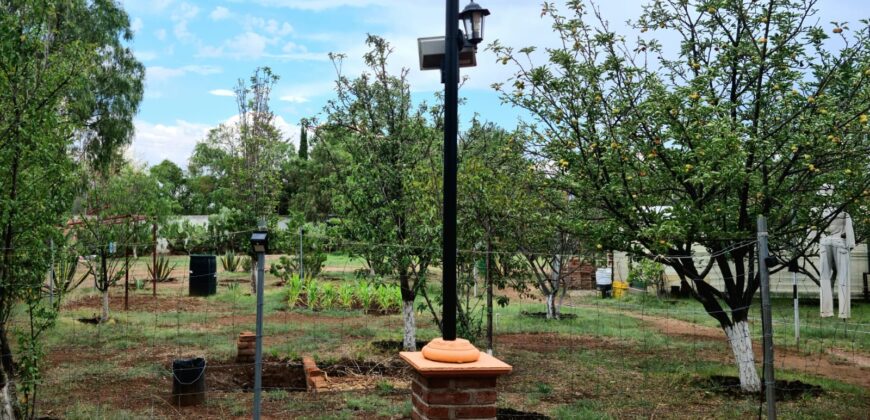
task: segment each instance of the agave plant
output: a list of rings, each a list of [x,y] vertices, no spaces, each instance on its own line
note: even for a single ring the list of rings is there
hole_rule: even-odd
[[[296,306],[299,302],[299,299],[304,289],[304,283],[298,274],[294,274],[287,283],[288,303],[289,307],[292,308]]]
[[[159,256],[156,260],[156,265],[149,263],[151,262],[146,263],[148,273],[151,279],[155,279],[159,282],[164,282],[169,280],[172,272],[176,265],[174,263],[170,268],[169,259],[163,256]]]
[[[236,254],[232,251],[227,251],[225,256],[221,257],[221,263],[224,271],[229,272],[235,272],[238,268],[241,262],[241,258],[236,256]]]
[[[338,290],[338,301],[342,309],[348,309],[346,310],[352,309],[354,301],[354,286],[348,283],[343,283]]]

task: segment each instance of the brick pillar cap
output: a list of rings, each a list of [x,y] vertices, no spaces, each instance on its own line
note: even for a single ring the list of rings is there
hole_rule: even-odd
[[[426,359],[421,352],[400,352],[400,357],[404,360],[420,374],[425,377],[466,377],[499,376],[512,372],[512,367],[498,359],[485,353],[481,353],[477,361],[466,363],[450,363],[438,362]]]

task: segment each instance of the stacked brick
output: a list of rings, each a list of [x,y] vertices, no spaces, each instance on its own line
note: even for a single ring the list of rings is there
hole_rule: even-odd
[[[256,339],[256,335],[252,332],[246,331],[239,334],[237,345],[237,350],[236,363],[255,363]]]
[[[572,258],[562,269],[562,273],[567,283],[567,288],[571,290],[595,290],[595,274],[596,268],[595,266],[582,261],[576,258]]]
[[[307,391],[316,393],[319,391],[325,390],[328,386],[327,382],[326,373],[318,368],[313,358],[309,356],[304,356],[302,359],[304,372],[306,380]]]
[[[412,380],[412,398],[413,404],[412,419],[495,419],[497,412],[497,395],[496,386],[497,378],[493,376],[449,377],[425,377],[417,373]]]

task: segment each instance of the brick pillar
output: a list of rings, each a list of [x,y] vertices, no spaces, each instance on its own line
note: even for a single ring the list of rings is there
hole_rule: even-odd
[[[483,352],[477,362],[459,364],[434,362],[423,358],[420,352],[401,352],[400,356],[416,370],[412,380],[412,419],[495,419],[497,408],[497,377],[510,372],[512,367]]]
[[[254,332],[246,331],[239,334],[237,345],[237,352],[236,363],[254,363],[255,359],[255,342],[256,336]]]

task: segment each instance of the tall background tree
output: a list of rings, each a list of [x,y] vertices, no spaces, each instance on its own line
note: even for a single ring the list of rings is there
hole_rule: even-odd
[[[660,261],[672,267],[726,333],[736,361],[743,390],[760,391],[747,320],[759,282],[755,247],[756,215],[767,216],[772,254],[792,259],[810,254],[817,232],[831,221],[822,216],[821,209],[832,206],[837,212],[854,205],[870,186],[870,144],[867,140],[870,103],[870,62],[867,21],[853,32],[845,23],[818,26],[814,1],[660,0],[650,2],[633,25],[644,35],[631,42],[613,32],[598,11],[582,1],[569,1],[563,15],[552,3],[545,3],[541,14],[551,19],[559,45],[543,52],[545,63],[533,48],[515,49],[495,43],[491,46],[503,64],[513,63],[517,71],[507,83],[498,85],[504,101],[529,111],[534,118],[525,128],[536,144],[528,150],[546,164],[563,166],[555,185],[587,204],[586,211],[574,211],[575,224],[609,248]],[[665,49],[655,36],[657,30],[679,39],[678,48]],[[826,183],[837,185],[835,197],[820,197],[815,193]],[[704,248],[709,256],[697,255],[695,247]],[[718,289],[711,278],[723,284]]]
[[[428,118],[439,111],[425,106],[413,107],[405,69],[396,75],[387,72],[387,62],[392,50],[386,40],[370,35],[367,40],[370,50],[364,57],[368,71],[352,80],[339,72],[336,84],[336,98],[330,100],[325,109],[328,117],[317,130],[318,148],[326,144],[323,151],[330,154],[330,169],[337,172],[333,203],[344,237],[361,244],[359,250],[376,273],[398,278],[403,301],[404,349],[413,351],[416,347],[416,328],[414,303],[417,293],[424,289],[429,268],[438,258],[437,242],[440,236],[439,175],[439,157],[438,133]],[[333,56],[336,68],[340,69],[342,56]]]
[[[197,144],[190,160],[189,167],[192,177],[207,178],[209,196],[200,206],[209,213],[214,213],[224,207],[238,211],[241,217],[233,218],[239,223],[230,230],[237,232],[255,230],[262,219],[267,224],[274,223],[279,201],[280,174],[283,163],[288,157],[291,147],[275,124],[275,116],[270,107],[270,95],[279,78],[266,66],[255,70],[248,83],[240,79],[235,90],[239,121],[231,125],[224,124],[210,131],[205,140]],[[236,235],[237,244],[235,251],[248,250],[242,235]],[[255,283],[256,264],[251,265],[251,282],[253,288]]]
[[[2,0],[0,4],[0,196],[0,255],[0,400],[0,417],[32,416],[35,391],[39,381],[39,334],[53,323],[51,311],[33,311],[43,305],[40,292],[50,260],[49,237],[61,242],[59,229],[70,210],[75,192],[77,165],[85,161],[89,166],[105,168],[122,147],[131,141],[132,120],[142,96],[143,69],[127,46],[132,37],[128,16],[114,1],[39,1]],[[29,311],[45,315],[46,322],[31,325],[30,332],[19,340],[20,357],[16,363],[7,325],[10,315],[18,303],[24,303]],[[23,409],[19,405],[12,379],[27,398]]]

